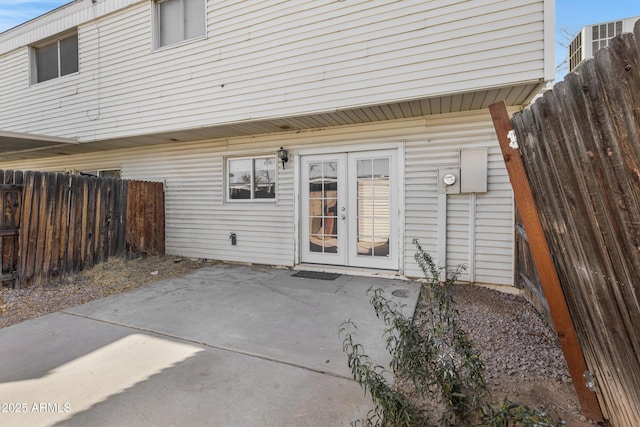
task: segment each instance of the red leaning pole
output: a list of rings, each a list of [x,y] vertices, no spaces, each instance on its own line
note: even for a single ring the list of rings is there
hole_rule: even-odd
[[[519,150],[510,147],[510,140],[507,134],[513,130],[504,101],[490,105],[489,108],[513,190],[517,207],[520,213],[531,251],[556,330],[580,405],[583,415],[597,422],[603,422],[603,415],[595,393],[587,388],[583,374],[588,371],[582,350],[579,344],[574,326],[564,295],[560,282],[538,214]]]

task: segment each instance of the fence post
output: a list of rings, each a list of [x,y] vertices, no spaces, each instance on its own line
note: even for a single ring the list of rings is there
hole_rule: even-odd
[[[586,364],[560,282],[537,211],[522,159],[518,150],[510,147],[508,133],[512,128],[505,102],[491,104],[489,108],[514,194],[515,200],[528,238],[531,251],[549,307],[550,311],[569,371],[575,389],[584,415],[595,421],[603,422],[603,416],[595,392],[590,391],[587,387],[583,375],[588,370]]]
[[[4,287],[6,283],[11,282],[11,287],[15,288],[19,286],[19,282],[17,273],[18,245],[20,230],[20,218],[22,191],[22,172],[10,170],[0,170],[0,271],[0,289]]]

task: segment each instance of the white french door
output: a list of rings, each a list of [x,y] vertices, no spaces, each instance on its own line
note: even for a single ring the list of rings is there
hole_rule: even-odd
[[[340,265],[346,265],[346,233],[343,229],[346,225],[347,204],[345,180],[346,166],[346,153],[328,155],[306,156],[301,158],[302,171],[301,199],[302,229],[301,262]]]
[[[398,270],[397,244],[398,233],[397,226],[397,152],[392,150],[301,156],[301,262]]]

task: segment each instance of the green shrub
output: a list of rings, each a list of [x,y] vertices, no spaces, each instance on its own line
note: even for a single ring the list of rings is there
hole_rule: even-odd
[[[473,425],[496,426],[524,425],[529,426],[550,426],[554,425],[545,414],[525,406],[506,400],[498,404],[486,404],[488,394],[484,375],[485,367],[479,354],[474,351],[469,336],[460,325],[452,294],[452,287],[464,269],[460,266],[450,271],[436,266],[431,256],[417,243],[416,261],[423,271],[425,279],[421,291],[428,302],[420,310],[414,321],[402,313],[402,306],[386,298],[382,289],[369,289],[370,301],[378,318],[382,319],[385,325],[384,338],[386,342],[386,348],[393,357],[388,368],[373,364],[362,346],[353,340],[357,325],[349,320],[341,325],[339,332],[353,377],[371,397],[375,407],[364,420],[355,421],[353,425],[378,426],[382,425],[401,426],[417,426],[428,425],[430,419],[439,418],[439,425]],[[419,397],[437,402],[444,408],[441,414],[426,414],[418,409],[408,396],[393,386],[394,378],[402,378],[410,381]]]

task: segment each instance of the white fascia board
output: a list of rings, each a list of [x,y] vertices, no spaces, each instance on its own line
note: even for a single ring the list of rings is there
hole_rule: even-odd
[[[544,23],[544,81],[551,81],[555,80],[555,4],[555,0],[544,0],[544,16],[543,14]]]

